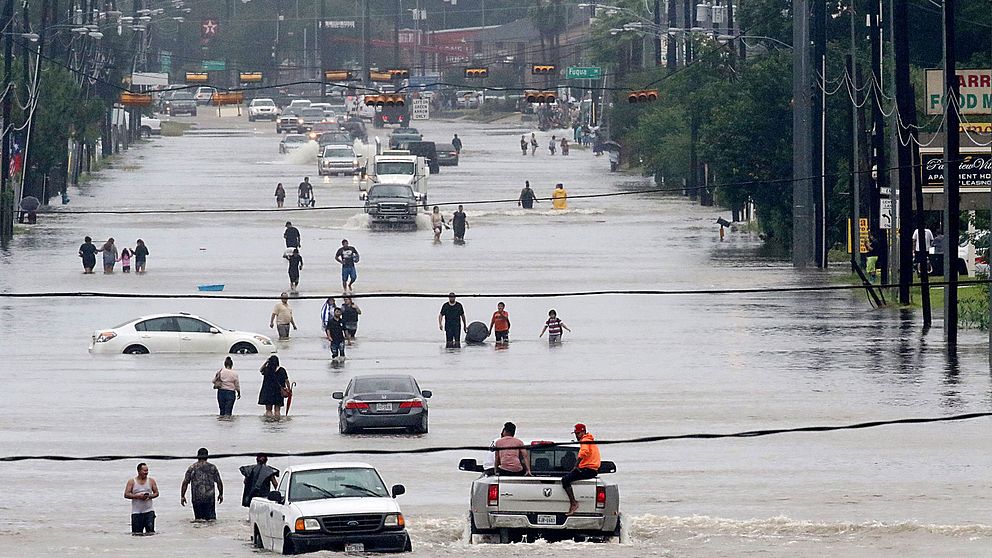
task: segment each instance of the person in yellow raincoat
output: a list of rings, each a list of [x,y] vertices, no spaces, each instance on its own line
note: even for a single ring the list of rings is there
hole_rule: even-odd
[[[552,195],[552,201],[554,209],[567,209],[567,192],[562,183],[557,183]]]

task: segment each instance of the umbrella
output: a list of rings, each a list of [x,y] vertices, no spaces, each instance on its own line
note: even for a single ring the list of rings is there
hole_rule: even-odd
[[[296,382],[291,382],[289,393],[286,399],[286,407],[285,416],[288,416],[291,405],[293,398],[293,394]]]
[[[20,202],[20,206],[21,210],[29,212],[35,211],[41,206],[39,199],[33,196],[25,196]]]
[[[602,143],[601,148],[610,151],[621,151],[622,147],[618,143],[614,141],[607,141]]]

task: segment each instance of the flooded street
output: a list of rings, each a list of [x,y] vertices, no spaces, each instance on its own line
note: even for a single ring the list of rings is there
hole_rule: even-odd
[[[872,310],[862,291],[696,295],[612,295],[527,298],[507,295],[605,290],[758,288],[834,284],[847,272],[796,272],[788,261],[767,256],[756,236],[735,232],[719,242],[716,209],[696,206],[684,198],[651,194],[569,200],[569,210],[555,212],[547,200],[528,212],[511,202],[472,204],[477,201],[516,199],[526,179],[543,198],[561,181],[572,196],[650,189],[650,179],[610,172],[607,159],[573,147],[570,157],[520,156],[519,135],[533,131],[521,126],[419,121],[425,140],[447,143],[455,132],[465,141],[460,165],[430,176],[430,203],[465,203],[470,227],[464,245],[455,245],[449,230],[436,245],[423,215],[416,232],[370,231],[352,178],[320,178],[311,154],[279,155],[274,125],[200,115],[199,127],[239,130],[151,139],[69,194],[72,203],[48,214],[0,255],[0,291],[197,294],[197,284],[224,283],[224,295],[272,296],[271,300],[131,298],[3,298],[0,340],[7,411],[0,420],[0,455],[192,455],[202,445],[213,453],[415,448],[488,444],[509,419],[522,440],[569,440],[573,424],[582,421],[599,440],[670,434],[726,432],[990,411],[992,400],[987,335],[964,330],[957,358],[948,360],[938,328],[923,336],[914,310]],[[469,545],[466,538],[469,488],[474,474],[457,471],[458,459],[482,453],[357,456],[379,468],[387,484],[403,483],[408,493],[400,498],[417,556],[809,556],[987,556],[992,542],[992,440],[987,419],[837,432],[603,446],[603,458],[616,462],[627,539],[621,544]],[[133,539],[129,533],[129,503],[120,496],[138,461],[0,463],[6,483],[0,499],[0,556],[253,556],[246,510],[240,506],[242,458],[215,460],[227,488],[216,525],[191,524],[192,511],[179,505],[179,486],[189,461],[147,460],[162,494],[155,502],[158,536]],[[288,283],[282,234],[288,219],[302,232],[300,299],[290,301],[299,329],[278,346],[280,360],[297,386],[289,420],[265,421],[257,401],[262,355],[234,355],[243,391],[231,421],[219,421],[211,380],[225,355],[89,355],[92,331],[158,312],[189,312],[229,328],[276,336],[267,324],[272,306]],[[333,393],[358,374],[409,373],[430,391],[430,434],[340,435]],[[340,267],[332,258],[344,237],[361,252],[355,293],[429,293],[443,296],[362,298],[358,339],[342,367],[332,367],[320,320],[320,297],[340,293]],[[446,351],[436,317],[447,291],[459,293],[469,321],[488,322],[499,300],[505,302],[512,324],[508,350],[485,345]],[[76,252],[86,234],[99,246],[110,235],[127,247],[140,237],[149,247],[148,274],[83,275]],[[287,187],[286,207],[295,206],[296,184],[310,175],[318,210],[182,213],[186,209],[271,209],[276,182]],[[552,307],[572,330],[558,348],[537,337]],[[177,213],[111,214],[70,212],[163,209]],[[316,459],[270,459],[277,469]]]

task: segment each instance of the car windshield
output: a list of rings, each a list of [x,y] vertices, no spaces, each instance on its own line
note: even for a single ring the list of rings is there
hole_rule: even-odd
[[[188,92],[177,92],[172,94],[171,99],[174,100],[193,100],[194,98],[193,94]]]
[[[284,140],[285,143],[302,143],[306,141],[306,137],[302,135],[288,135]]]
[[[323,118],[323,110],[316,108],[317,109],[311,108],[306,108],[302,110],[302,116],[307,117],[312,117]]]
[[[315,131],[336,131],[339,127],[334,123],[322,122],[316,124],[313,129]]]
[[[345,497],[388,497],[389,493],[375,469],[367,468],[336,468],[329,469],[293,472],[289,488],[288,501],[293,502]]]
[[[436,144],[436,149],[439,151],[455,151],[454,146],[451,144]]]
[[[336,148],[334,149],[325,149],[323,153],[323,157],[328,158],[354,158],[354,153],[351,149],[343,148]]]
[[[376,168],[377,175],[413,175],[415,170],[415,165],[411,162],[399,161],[393,162],[386,161],[377,163]]]
[[[394,131],[394,135],[419,135],[419,131],[415,128],[399,128]]]
[[[413,382],[410,378],[396,378],[382,377],[374,378],[360,378],[355,380],[353,385],[352,392],[356,394],[371,393],[415,393]],[[410,195],[411,191],[409,187],[405,187],[401,185],[386,185],[373,188],[373,192],[378,195],[383,195],[381,189],[386,189],[387,192],[396,192],[395,194],[389,193],[384,195],[394,195],[399,196]]]
[[[274,106],[274,102],[271,100],[266,99],[262,100],[257,100],[253,101],[253,105],[256,106]]]

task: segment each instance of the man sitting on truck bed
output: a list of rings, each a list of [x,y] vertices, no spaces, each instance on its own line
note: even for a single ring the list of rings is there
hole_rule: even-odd
[[[577,423],[573,432],[577,441],[581,443],[578,455],[578,462],[576,468],[562,476],[562,484],[571,504],[566,515],[573,515],[577,510],[579,505],[574,496],[571,484],[578,480],[591,479],[597,477],[601,462],[600,452],[597,445],[593,443],[594,439],[592,435],[587,432],[585,424]]]
[[[506,422],[501,433],[501,437],[494,443],[495,459],[495,474],[507,476],[531,475],[528,453],[524,446],[523,442],[515,437],[516,425],[511,422]]]

